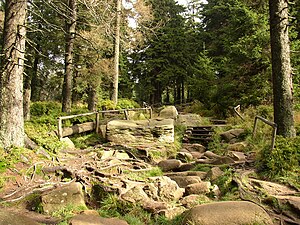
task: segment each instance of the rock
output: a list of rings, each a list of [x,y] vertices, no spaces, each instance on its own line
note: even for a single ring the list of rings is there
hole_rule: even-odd
[[[42,196],[41,197],[41,202],[43,210],[45,213],[49,214],[53,212],[61,209],[69,205],[71,205],[75,207],[86,207],[84,199],[84,195],[82,190],[82,186],[80,183],[74,182],[66,186],[62,187],[52,191]]]
[[[175,207],[173,208],[162,210],[161,210],[159,214],[164,216],[168,219],[171,220],[175,218],[176,216],[180,215],[185,211],[187,210],[183,207]]]
[[[140,120],[136,121],[128,120],[113,120],[107,123],[106,136],[108,141],[116,143],[137,143],[146,142],[144,143],[155,142],[170,143],[174,142],[174,119],[153,119],[149,120]]]
[[[200,177],[196,176],[176,176],[172,177],[169,177],[177,183],[179,187],[184,188],[189,185],[192,184],[196,183],[200,183],[201,181]]]
[[[151,201],[147,201],[143,203],[142,202],[142,207],[146,210],[152,213],[156,213],[155,214],[162,210],[166,210],[167,208],[167,203],[163,202],[153,201],[155,200],[149,200]]]
[[[192,144],[188,143],[184,143],[182,146],[182,148],[186,149],[191,152],[195,151],[198,152],[203,153],[207,150],[206,149],[203,145],[196,143]]]
[[[181,160],[183,162],[187,162],[192,161],[194,157],[193,156],[191,153],[184,152],[180,152],[176,155],[176,159]]]
[[[107,126],[105,125],[100,125],[99,128],[99,134],[101,138],[106,139],[106,132]]]
[[[211,181],[213,182],[214,181],[224,174],[224,172],[218,167],[213,167],[207,174],[207,178]]]
[[[180,202],[183,206],[189,209],[190,209],[198,205],[208,202],[210,202],[210,200],[207,196],[203,195],[199,195],[193,194],[191,195],[190,195],[183,197],[181,201]]]
[[[272,221],[269,215],[259,206],[251,202],[241,201],[228,201],[224,202],[209,203],[197,206],[189,210],[185,215],[184,222],[183,224],[204,225],[230,225],[234,224],[237,225],[256,224],[273,225]]]
[[[209,182],[202,182],[204,181],[201,182],[188,185],[185,189],[185,193],[186,195],[197,194],[197,195],[202,194],[206,194],[210,192],[211,183]]]
[[[129,189],[124,193],[122,193],[120,194],[120,198],[122,198],[124,200],[135,204],[136,203],[141,203],[150,202],[151,200],[150,198],[144,190],[144,186],[142,185],[136,185]]]
[[[0,212],[0,225],[40,225],[37,222],[27,217],[20,214],[8,211],[4,210],[6,209],[1,209]]]
[[[206,151],[204,154],[204,156],[209,157],[207,158],[214,159],[222,157],[210,151]]]
[[[159,177],[150,177],[149,179],[157,188],[158,192],[157,193],[158,198],[159,196],[159,201],[170,202],[175,202],[179,200],[183,195],[184,193],[184,189],[179,187],[176,182],[170,179],[170,178],[166,176],[163,176]]]
[[[178,201],[183,195],[184,189],[179,187],[176,182],[165,176],[158,177],[149,177],[147,183],[138,182],[131,184],[130,182],[131,187],[120,191],[120,198],[127,201],[134,203],[145,204],[145,207],[152,208],[151,204],[157,202],[163,202],[170,203]],[[162,207],[158,205],[157,207]]]
[[[227,147],[228,152],[229,151],[234,151],[241,152],[245,150],[247,146],[247,143],[245,142],[239,142],[231,144]]]
[[[220,134],[221,138],[227,142],[230,143],[235,143],[237,139],[239,139],[241,135],[242,135],[246,132],[245,131],[244,129],[233,129],[229,130]]]
[[[227,156],[223,156],[219,158],[217,158],[211,163],[214,165],[219,165],[228,164],[232,164],[236,162],[231,158]]]
[[[211,193],[213,193],[213,196],[217,199],[219,199],[221,195],[221,192],[219,188],[215,183],[212,188]]]
[[[75,149],[75,145],[74,144],[68,137],[64,137],[63,139],[62,137],[60,141],[64,143],[66,149],[71,150]]]
[[[160,111],[159,116],[159,117],[167,119],[172,119],[176,120],[178,115],[178,112],[175,106],[168,106],[166,107]]]
[[[169,160],[164,160],[159,162],[157,166],[161,168],[163,172],[166,172],[174,170],[180,167],[182,163],[181,162],[180,160],[172,159],[167,159]]]
[[[193,151],[189,153],[193,156],[194,159],[199,159],[205,154],[203,153]]]
[[[188,126],[186,127],[193,126],[199,126],[203,125],[203,120],[201,116],[197,114],[179,114],[177,118],[176,124],[181,125]]]
[[[207,174],[207,172],[199,171],[186,171],[182,172],[175,172],[165,173],[165,176],[167,176],[171,178],[172,180],[172,177],[181,176],[196,176],[200,178],[202,180],[206,178]]]
[[[281,184],[266,181],[250,178],[249,177],[249,181],[253,187],[255,187],[258,189],[263,189],[265,194],[275,196],[294,195],[298,193],[295,189],[289,187]]]
[[[288,209],[292,210],[296,213],[298,214],[296,215],[300,215],[300,197],[296,196],[274,196],[275,198],[279,200],[282,205],[283,203],[283,205],[288,203]]]
[[[241,162],[246,161],[246,155],[244,153],[240,152],[233,151],[229,151],[228,154],[228,156],[234,160],[235,161]]]
[[[109,159],[110,158],[120,159],[127,160],[125,159],[130,159],[129,155],[125,152],[118,151],[114,150],[111,150],[107,151],[103,151],[102,153],[101,160]]]
[[[88,211],[84,211],[70,219],[70,220],[69,224],[72,225],[128,225],[128,223],[126,221],[118,219],[119,218],[106,218],[100,217],[97,211],[91,210],[86,210]]]
[[[184,171],[188,171],[193,169],[193,167],[194,169],[196,165],[193,161],[192,163],[183,163],[178,167],[180,168],[176,169],[176,171],[180,171],[180,172]]]

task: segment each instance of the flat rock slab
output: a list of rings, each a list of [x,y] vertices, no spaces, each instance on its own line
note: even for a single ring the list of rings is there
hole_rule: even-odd
[[[67,186],[62,187],[52,191],[46,194],[41,197],[42,205],[44,212],[48,214],[52,214],[51,213],[69,205],[76,207],[79,206],[86,207],[83,193],[81,184],[77,182],[73,182]]]
[[[156,118],[158,119],[144,120],[133,121],[131,120],[114,120],[107,123],[106,130],[106,137],[108,141],[116,143],[139,143],[143,142],[147,143],[152,142],[170,143],[174,142],[174,119],[162,119]]]
[[[37,222],[27,217],[20,214],[8,211],[1,209],[0,212],[0,225],[40,225]]]
[[[191,209],[186,213],[183,225],[184,224],[197,225],[244,225],[257,224],[272,225],[273,223],[269,215],[265,212],[263,208],[251,202],[241,201],[227,201],[225,202],[220,202],[204,204]]]

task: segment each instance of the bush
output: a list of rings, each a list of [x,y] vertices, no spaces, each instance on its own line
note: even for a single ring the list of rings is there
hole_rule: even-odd
[[[133,100],[129,99],[119,99],[118,102],[117,107],[115,108],[120,109],[127,109],[136,108],[140,108],[140,105]]]
[[[290,138],[284,138],[278,135],[276,143],[276,147],[270,152],[270,146],[265,147],[260,153],[258,157],[258,163],[257,165],[262,172],[269,177],[272,178],[284,176],[288,176],[292,173],[300,173],[300,147],[299,149],[300,143],[300,137]]]
[[[36,116],[51,115],[53,114],[58,115],[61,111],[61,104],[57,102],[43,102],[39,101],[37,102],[32,102],[31,105],[30,112],[32,116]]]

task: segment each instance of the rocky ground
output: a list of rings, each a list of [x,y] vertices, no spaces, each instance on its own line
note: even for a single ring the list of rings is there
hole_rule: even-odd
[[[25,157],[15,168],[6,172],[5,177],[15,177],[7,181],[0,195],[1,202],[0,219],[0,225],[15,224],[29,225],[40,224],[58,224],[62,219],[53,216],[55,212],[70,205],[74,207],[82,208],[81,213],[71,216],[68,223],[73,225],[98,224],[129,224],[125,221],[115,218],[103,218],[95,211],[101,202],[102,197],[110,193],[117,194],[118,200],[137,204],[152,214],[164,215],[171,220],[180,214],[182,218],[181,224],[284,224],[300,224],[300,202],[299,191],[290,187],[257,179],[254,168],[254,154],[242,152],[248,143],[239,141],[238,135],[242,134],[241,130],[230,130],[222,134],[224,140],[230,143],[224,153],[219,155],[207,150],[205,146],[195,143],[184,143],[178,152],[170,155],[161,153],[168,152],[172,146],[158,141],[138,142],[123,144],[111,142],[90,147],[86,149],[77,149],[71,144],[57,156],[53,157],[42,151],[38,153],[44,155],[43,160],[33,152],[30,160]],[[170,130],[168,121],[168,134]]]

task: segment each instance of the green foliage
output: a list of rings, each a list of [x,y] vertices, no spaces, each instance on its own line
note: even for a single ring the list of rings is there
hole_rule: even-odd
[[[43,101],[36,101],[38,102],[33,102],[31,103],[30,112],[32,116],[36,116],[51,115],[59,115],[61,112],[61,104],[57,102],[47,101],[41,102]]]
[[[178,225],[182,224],[183,216],[178,216],[171,220],[167,219],[166,217],[158,215],[154,215],[150,213],[145,211],[140,205],[127,202],[122,200],[115,194],[108,194],[102,201],[99,209],[98,210],[99,214],[104,217],[117,217],[125,220],[131,225],[139,225],[143,224],[156,225]]]
[[[117,107],[115,108],[120,109],[127,109],[136,108],[140,108],[140,105],[133,100],[131,99],[126,99],[120,98],[122,99],[118,99]]]
[[[15,147],[8,149],[5,150],[0,148],[0,174],[6,171],[7,169],[12,168],[19,162],[23,162],[25,159],[25,161],[30,160],[33,154],[33,152],[25,148]]]
[[[258,168],[267,176],[271,178],[280,177],[287,177],[294,172],[299,174],[300,170],[300,137],[290,138],[284,138],[277,135],[276,146],[271,152],[269,146],[264,148],[260,153],[258,157]]]
[[[84,149],[90,146],[95,146],[95,145],[100,143],[100,138],[98,134],[94,133],[91,133],[89,134],[82,135],[78,134],[74,135],[70,138],[74,144],[76,148]]]
[[[101,99],[98,103],[98,108],[101,110],[111,110],[115,109],[115,106],[113,101],[108,99]]]
[[[88,209],[84,206],[78,206],[76,207],[72,205],[67,205],[67,206],[52,213],[51,212],[51,216],[59,218],[63,219],[62,220],[58,225],[67,225],[69,224],[68,221],[70,219],[77,213],[83,210],[84,210]]]
[[[116,194],[108,194],[102,201],[99,210],[98,210],[101,216],[108,217],[116,217],[124,219],[133,224],[150,224],[151,218],[151,214],[146,212],[138,205],[127,202],[120,199],[119,198]]]
[[[123,172],[126,177],[130,178],[130,180],[140,181],[144,181],[148,179],[149,177],[162,176],[163,174],[163,173],[159,167],[154,167],[147,171],[135,172],[124,170]]]
[[[59,152],[60,149],[64,146],[62,142],[60,142],[57,136],[54,131],[58,128],[54,125],[45,123],[41,123],[33,122],[30,121],[25,123],[25,131],[28,137],[40,146],[46,149],[50,153],[54,154]]]

